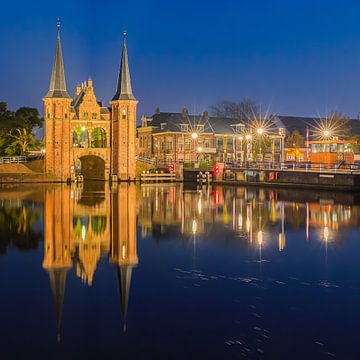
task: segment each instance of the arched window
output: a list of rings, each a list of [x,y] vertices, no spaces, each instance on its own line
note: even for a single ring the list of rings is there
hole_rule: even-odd
[[[88,132],[86,128],[87,127],[77,127],[73,132],[73,147],[83,148],[87,148],[89,147]]]
[[[105,148],[107,147],[107,143],[106,132],[103,128],[99,127],[94,129],[93,129],[92,133],[91,146],[93,148]]]

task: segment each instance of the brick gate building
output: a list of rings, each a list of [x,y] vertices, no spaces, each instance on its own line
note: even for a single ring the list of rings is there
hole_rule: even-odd
[[[132,92],[126,42],[126,34],[125,32],[116,92],[110,103],[111,107],[107,107],[97,100],[93,86],[93,82],[90,78],[76,87],[75,97],[71,98],[66,88],[64,67],[60,37],[60,23],[58,29],[55,54],[49,90],[44,99],[45,139],[45,171],[54,175],[62,182],[81,174],[86,179],[108,180],[114,174],[119,181],[135,180],[135,169],[136,159],[135,152],[136,130],[136,115],[137,101]]]

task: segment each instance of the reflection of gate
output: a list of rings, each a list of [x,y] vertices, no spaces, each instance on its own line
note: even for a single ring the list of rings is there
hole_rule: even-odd
[[[105,161],[101,158],[97,156],[93,155],[87,155],[80,158],[80,171],[81,175],[83,175],[84,180],[105,180]],[[77,168],[76,163],[75,165],[75,173]]]

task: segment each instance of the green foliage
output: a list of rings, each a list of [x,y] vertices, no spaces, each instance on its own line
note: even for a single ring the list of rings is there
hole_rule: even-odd
[[[302,136],[298,130],[294,130],[285,140],[285,145],[288,147],[302,147],[305,145],[305,141],[304,136]]]
[[[33,136],[32,131],[37,127],[42,127],[43,123],[43,119],[41,118],[37,109],[26,107],[21,107],[15,112],[7,109],[7,104],[4,102],[0,102],[0,156],[6,156],[27,155],[30,150],[42,148],[42,143]]]

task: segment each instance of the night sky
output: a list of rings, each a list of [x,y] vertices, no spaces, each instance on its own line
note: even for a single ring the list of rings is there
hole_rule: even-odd
[[[337,109],[355,118],[360,110],[360,2],[347,0],[272,0],[196,1],[192,0],[170,1],[92,1],[48,1],[7,1],[1,3],[0,22],[0,101],[6,101],[11,109],[24,105],[42,108],[42,98],[48,89],[55,46],[57,17],[61,17],[61,35],[68,91],[73,95],[77,83],[92,77],[97,97],[107,102],[114,96],[122,43],[122,31],[126,28],[133,91],[139,101],[138,116],[152,114],[158,105],[162,111],[179,111],[183,106],[198,114],[220,100],[235,100],[245,97],[253,99],[270,112],[284,115],[315,116]]]

